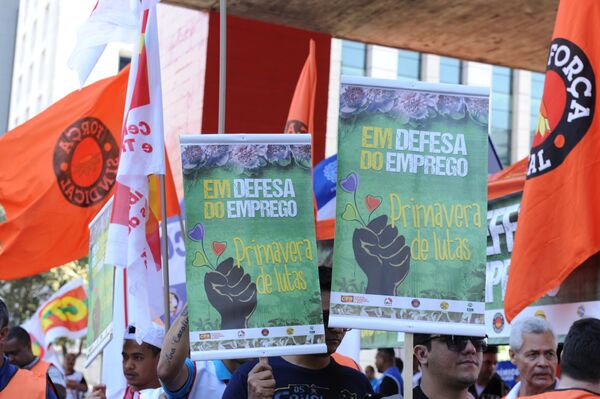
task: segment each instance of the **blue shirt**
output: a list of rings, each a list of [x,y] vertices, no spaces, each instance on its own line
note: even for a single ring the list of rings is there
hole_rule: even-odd
[[[209,362],[199,362],[195,363],[188,358],[186,358],[184,366],[188,369],[188,376],[183,386],[176,391],[170,391],[163,386],[165,393],[169,399],[211,399],[207,396],[216,395],[220,398],[221,394],[225,388],[225,384],[231,379],[232,375],[225,365],[221,360],[217,360]]]
[[[17,366],[11,364],[6,356],[3,356],[4,361],[2,367],[0,367],[0,391],[4,390],[18,370]],[[46,386],[46,398],[49,399],[58,399],[58,398],[52,386],[47,383]]]
[[[332,359],[329,365],[323,369],[318,370],[301,367],[288,362],[280,357],[271,357],[268,362],[272,368],[276,386],[273,399],[286,399],[296,397],[300,398],[329,399],[333,393],[335,398],[354,399],[362,399],[368,393],[372,393],[372,387],[365,375],[355,370],[338,364]],[[248,397],[247,381],[249,373],[258,361],[252,361],[241,365],[233,375],[223,395],[223,399],[243,399]],[[331,392],[337,386],[338,392]]]

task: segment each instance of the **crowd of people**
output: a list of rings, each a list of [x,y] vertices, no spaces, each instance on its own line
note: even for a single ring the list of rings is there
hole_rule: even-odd
[[[234,359],[207,361],[193,361],[188,357],[190,348],[187,310],[183,312],[166,334],[157,326],[147,333],[139,344],[135,338],[135,326],[130,326],[124,338],[122,353],[122,368],[127,384],[123,399],[165,398],[216,399],[327,399],[402,398],[405,383],[402,378],[402,361],[396,357],[393,349],[383,347],[376,352],[375,365],[382,378],[375,378],[375,370],[371,365],[361,374],[356,363],[336,353],[347,329],[327,327],[331,279],[331,268],[319,267],[327,354],[293,355],[260,359]],[[582,319],[574,323],[566,336],[560,362],[560,380],[557,371],[559,360],[557,339],[549,323],[544,318],[530,317],[512,324],[509,353],[520,374],[520,380],[511,390],[502,380],[496,371],[498,356],[496,347],[488,346],[486,338],[435,334],[414,334],[415,377],[412,382],[414,399],[491,399],[529,397],[548,399],[560,398],[579,399],[600,398],[600,320],[592,318]],[[73,353],[64,355],[64,372],[33,355],[29,335],[22,327],[9,327],[9,314],[5,303],[0,298],[0,399],[9,398],[57,399],[106,398],[106,387],[98,384],[90,392],[82,374],[74,370],[76,357]]]

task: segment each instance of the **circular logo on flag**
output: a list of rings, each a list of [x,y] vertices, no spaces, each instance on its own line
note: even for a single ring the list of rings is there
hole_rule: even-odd
[[[492,323],[493,323],[492,327],[493,327],[494,332],[498,333],[502,332],[504,328],[505,322],[504,318],[502,314],[498,312],[494,315]]]
[[[78,120],[66,128],[60,136],[54,150],[53,165],[59,188],[67,201],[74,205],[82,207],[88,207],[102,201],[108,194],[115,184],[120,151],[117,143],[113,135],[102,121],[94,117],[87,117]]]
[[[583,50],[574,43],[566,39],[558,38],[552,41],[547,61],[547,66],[545,78],[544,91],[530,155],[527,176],[531,178],[547,173],[560,165],[585,135],[589,129],[595,112],[595,77],[591,64]]]
[[[415,298],[411,301],[411,305],[415,308],[418,308],[420,305],[420,300]]]

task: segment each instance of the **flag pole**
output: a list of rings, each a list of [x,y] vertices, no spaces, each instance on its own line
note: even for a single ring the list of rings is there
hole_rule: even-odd
[[[227,0],[220,0],[220,47],[219,70],[219,100],[218,123],[218,134],[224,134],[225,126],[226,76],[226,36],[227,14],[226,7],[227,9]]]
[[[169,330],[171,322],[170,317],[170,303],[169,280],[168,246],[167,212],[166,201],[166,183],[165,174],[159,175],[161,203],[161,212],[162,216],[161,225],[162,231],[161,248],[163,279],[164,313],[165,333]],[[167,161],[165,156],[165,161]]]

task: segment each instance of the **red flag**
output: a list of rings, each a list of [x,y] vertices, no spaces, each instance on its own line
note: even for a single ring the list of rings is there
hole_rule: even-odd
[[[528,162],[528,158],[525,158],[498,172],[493,174],[488,177],[488,200],[491,200],[505,196],[513,193],[522,191],[525,183]]]
[[[538,124],[529,158],[527,174],[505,299],[505,313],[509,321],[527,306],[561,283],[572,271],[600,249],[600,165],[598,158],[600,151],[600,120],[594,116],[598,101],[596,95],[597,78],[600,73],[600,50],[597,45],[599,33],[600,2],[596,0],[561,0],[547,62],[544,91]]]
[[[314,134],[314,111],[317,81],[317,72],[315,48],[315,41],[311,39],[309,46],[309,53],[297,83],[286,122],[285,129],[285,133],[309,133]]]

